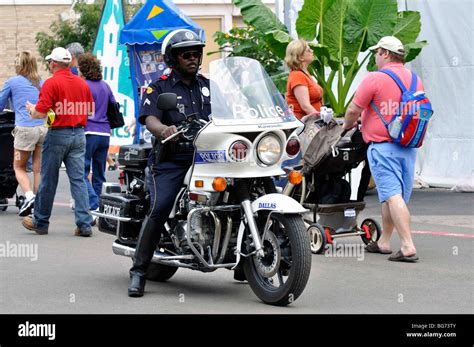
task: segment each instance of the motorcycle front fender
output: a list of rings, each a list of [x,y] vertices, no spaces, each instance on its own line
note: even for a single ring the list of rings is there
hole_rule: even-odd
[[[261,197],[251,203],[252,212],[254,213],[261,210],[265,210],[283,214],[302,214],[308,212],[304,207],[292,198],[288,196],[281,194],[276,193],[272,193]],[[236,261],[236,265],[231,269],[234,269],[241,260],[241,250],[244,233],[246,227],[243,220],[240,225],[238,233],[236,254],[237,258]]]
[[[273,194],[268,194],[261,197],[252,202],[251,206],[254,213],[260,210],[265,210],[272,211],[283,214],[300,214],[308,212],[303,206],[292,198],[288,196],[282,194],[272,193]]]

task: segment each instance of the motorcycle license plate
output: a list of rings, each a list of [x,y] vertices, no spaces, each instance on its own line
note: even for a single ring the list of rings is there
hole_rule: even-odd
[[[345,209],[344,212],[344,217],[356,217],[356,210],[353,208],[349,209]]]

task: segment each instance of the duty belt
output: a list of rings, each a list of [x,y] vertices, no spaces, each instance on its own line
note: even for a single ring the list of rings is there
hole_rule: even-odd
[[[194,147],[192,142],[174,142],[170,141],[169,143],[170,147],[169,148],[171,153],[177,153],[190,152],[194,151]]]

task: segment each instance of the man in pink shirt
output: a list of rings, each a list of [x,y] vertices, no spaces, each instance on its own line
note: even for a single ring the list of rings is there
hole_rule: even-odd
[[[392,142],[391,138],[385,126],[372,105],[375,105],[388,124],[397,112],[401,98],[402,92],[394,80],[384,72],[371,72],[364,78],[346,112],[344,125],[344,129],[352,129],[356,124],[357,120],[361,115],[361,129],[364,141],[370,144],[367,153],[368,160],[371,171],[377,186],[379,200],[382,204],[383,233],[378,241],[370,243],[366,248],[367,252],[386,254],[392,254],[390,242],[392,233],[395,227],[400,237],[401,250],[390,256],[388,260],[397,261],[414,262],[418,261],[414,244],[411,236],[410,219],[410,214],[407,206],[412,190],[416,157],[416,149],[403,147]],[[404,67],[405,50],[400,40],[393,36],[382,37],[376,45],[369,49],[374,52],[377,68],[390,70],[398,76],[408,90],[412,77],[412,73]],[[423,84],[418,77],[417,90],[423,90]]]

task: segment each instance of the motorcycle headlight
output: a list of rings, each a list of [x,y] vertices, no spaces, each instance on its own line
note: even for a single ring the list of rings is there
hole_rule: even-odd
[[[258,142],[257,149],[257,155],[259,160],[265,165],[270,166],[278,162],[281,156],[282,152],[282,148],[281,143],[279,139],[273,135],[266,135]]]

